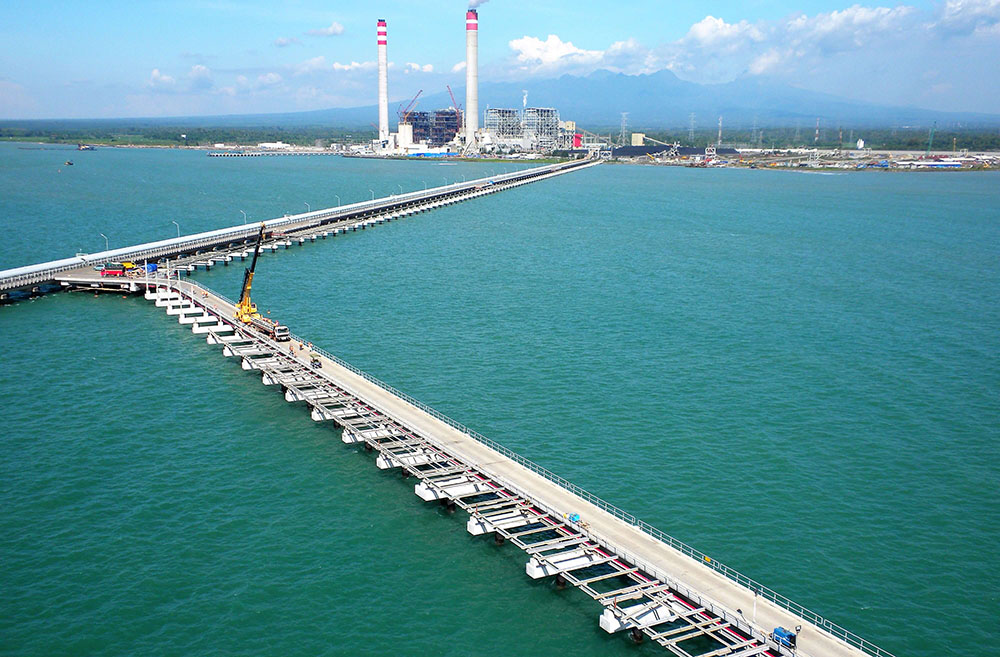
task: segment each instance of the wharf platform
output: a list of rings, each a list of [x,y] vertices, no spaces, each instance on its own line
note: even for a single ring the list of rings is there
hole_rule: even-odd
[[[399,468],[405,477],[417,479],[414,491],[424,501],[434,501],[469,512],[467,528],[471,534],[493,533],[497,544],[509,541],[527,553],[526,574],[532,578],[555,577],[558,586],[575,585],[601,605],[600,626],[608,632],[628,631],[634,640],[651,640],[679,657],[780,656],[845,657],[867,655],[891,657],[889,653],[675,539],[541,467],[383,383],[317,347],[300,348],[304,340],[294,335],[291,342],[277,343],[235,321],[233,301],[191,281],[162,279],[144,284],[145,296],[182,321],[196,315],[191,331],[224,348],[224,355],[240,358],[243,369],[261,371],[263,384],[280,386],[288,402],[307,402],[314,421],[334,421],[343,429],[342,440],[378,452],[378,468]],[[771,631],[777,627],[798,629],[795,649],[772,638]],[[321,367],[310,365],[314,357]]]

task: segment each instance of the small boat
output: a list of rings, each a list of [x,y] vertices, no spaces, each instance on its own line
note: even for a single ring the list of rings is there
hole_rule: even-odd
[[[63,165],[70,166],[74,165],[74,163],[72,161],[68,160]]]

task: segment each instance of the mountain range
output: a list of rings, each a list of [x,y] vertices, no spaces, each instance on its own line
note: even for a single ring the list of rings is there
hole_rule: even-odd
[[[488,107],[521,108],[525,89],[528,107],[556,107],[564,120],[575,120],[581,127],[595,131],[619,128],[622,113],[627,112],[629,129],[643,130],[688,128],[692,113],[699,131],[713,130],[722,116],[725,129],[749,129],[753,122],[762,127],[800,127],[808,130],[818,118],[825,128],[837,125],[854,128],[927,127],[936,122],[943,128],[991,128],[1000,126],[1000,115],[937,111],[919,108],[875,104],[793,87],[781,81],[761,76],[746,76],[724,84],[700,84],[682,80],[666,69],[652,74],[629,75],[602,70],[583,76],[564,75],[553,79],[534,79],[516,82],[481,82],[479,92],[481,112]],[[367,130],[377,119],[377,105],[284,113],[128,119],[131,124],[213,127],[330,127]],[[445,90],[420,97],[417,109],[425,111],[451,107],[451,97]],[[453,89],[459,102],[464,102],[465,88]],[[70,121],[69,123],[111,123],[121,120]],[[389,103],[392,116],[399,101]],[[20,124],[42,122],[16,121]]]
[[[628,125],[634,129],[687,128],[692,112],[699,128],[714,127],[721,115],[726,126],[749,128],[754,120],[761,126],[810,126],[818,119],[827,127],[834,124],[864,127],[929,126],[933,121],[952,126],[985,127],[1000,125],[1000,115],[936,111],[911,107],[880,105],[792,87],[779,81],[758,76],[741,78],[728,83],[707,85],[684,81],[666,70],[644,75],[628,75],[601,70],[583,77],[567,75],[552,79],[517,82],[482,82],[479,89],[480,111],[490,107],[521,108],[524,89],[528,92],[528,107],[557,107],[562,118],[577,121],[581,126],[593,129],[618,126],[623,112],[628,112]],[[377,106],[371,106],[301,112],[270,116],[284,124],[368,125],[377,115]],[[430,110],[449,107],[452,101],[446,91],[421,97],[417,109]],[[464,101],[465,88],[453,90],[460,103]]]

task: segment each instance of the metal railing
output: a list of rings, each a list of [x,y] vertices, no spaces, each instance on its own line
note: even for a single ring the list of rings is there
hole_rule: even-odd
[[[312,350],[444,423],[536,474],[570,492],[616,518],[638,529],[653,538],[690,557],[741,586],[821,629],[838,639],[874,657],[894,657],[894,655],[800,604],[696,549],[536,463],[429,406],[329,352],[314,345]],[[231,305],[236,305],[232,300],[194,281],[186,280],[181,285],[200,289]],[[292,333],[291,338],[302,343],[307,341]],[[167,282],[168,287],[174,287],[178,282]],[[164,278],[152,281],[163,285]]]
[[[543,176],[556,172],[575,168],[586,161],[574,161],[519,170],[511,173],[454,183],[439,187],[330,208],[264,221],[268,228],[276,228],[313,221],[317,227],[327,220],[342,217],[358,212],[365,212],[467,191],[490,181],[500,184]],[[159,258],[205,248],[213,247],[256,236],[258,228],[254,225],[230,227],[204,234],[156,243],[142,244],[107,252],[107,258],[114,258],[119,261]],[[53,266],[41,270],[10,276],[0,275],[0,289],[5,290],[52,281],[56,274],[93,265],[106,260],[102,252],[80,257],[72,262],[53,261]]]
[[[605,500],[442,413],[321,348],[313,346],[312,350],[316,352],[439,420],[549,481],[574,494],[604,511],[699,562],[774,604],[826,631],[833,636],[875,657],[894,657],[891,653],[853,633],[732,568],[718,561]],[[299,336],[292,334],[292,339],[305,343]]]

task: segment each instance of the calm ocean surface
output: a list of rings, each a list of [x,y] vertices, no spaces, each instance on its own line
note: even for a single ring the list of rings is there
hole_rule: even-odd
[[[1000,177],[994,174],[843,174],[662,168],[607,165],[261,258],[254,299],[304,337],[898,655],[996,654],[1000,518]],[[420,502],[400,475],[375,469],[371,456],[343,445],[336,433],[139,298],[55,294],[0,308],[0,399],[0,655],[410,655],[663,654],[598,629],[598,606],[581,594],[527,578],[522,552],[466,533],[463,517]],[[187,233],[254,220],[360,200],[500,171],[503,166],[309,158],[211,159],[202,153],[153,150],[26,150],[0,143],[0,269],[91,251],[141,242]],[[196,278],[230,297],[237,295],[243,266],[236,263]]]

